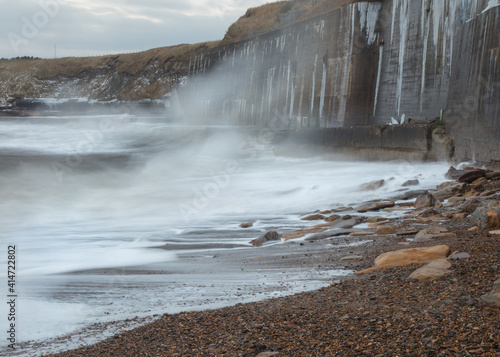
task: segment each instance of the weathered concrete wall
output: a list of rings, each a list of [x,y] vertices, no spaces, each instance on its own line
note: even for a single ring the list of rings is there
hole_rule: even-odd
[[[500,64],[499,60],[500,52],[500,7],[495,7],[477,16],[460,28],[457,37],[461,39],[454,48],[453,58],[454,58],[447,111],[444,115],[449,134],[455,137],[456,147],[456,156],[464,160],[485,163],[493,162],[496,166],[500,166]]]
[[[280,29],[241,43],[196,55],[190,66],[190,79],[192,84],[205,90],[198,93],[205,110],[215,116],[224,116],[236,123],[265,126],[276,117],[287,128],[325,128],[376,125],[405,120],[427,121],[439,117],[445,109],[445,122],[450,128],[449,132],[457,138],[456,160],[473,159],[484,161],[495,160],[500,150],[498,144],[500,132],[499,104],[500,98],[498,84],[500,80],[498,63],[500,23],[500,0],[380,0],[352,4],[307,21]],[[468,101],[473,110],[460,110]]]
[[[372,123],[371,107],[374,94],[378,55],[378,35],[375,28],[381,2],[360,2],[342,8],[319,17],[272,32],[244,42],[200,54],[192,59],[190,74],[191,80],[197,88],[198,97],[209,112],[229,114],[241,123],[265,125],[274,117],[286,118],[289,127],[333,127],[347,125],[367,125]]]

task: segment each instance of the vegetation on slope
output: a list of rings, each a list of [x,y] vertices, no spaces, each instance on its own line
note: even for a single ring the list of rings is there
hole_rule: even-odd
[[[214,42],[158,48],[138,53],[102,56],[96,57],[48,59],[27,58],[12,60],[0,60],[0,105],[6,105],[9,97],[86,97],[105,100],[133,100],[149,98],[159,98],[169,92],[188,75],[190,59],[195,52],[229,44],[329,12],[356,0],[291,0],[270,3],[259,7],[251,8],[229,28],[223,40]]]

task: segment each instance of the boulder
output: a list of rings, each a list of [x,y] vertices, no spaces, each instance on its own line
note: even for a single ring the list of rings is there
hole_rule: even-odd
[[[412,279],[422,281],[433,281],[442,278],[452,272],[448,269],[452,266],[448,260],[444,259],[438,259],[418,269],[411,274],[409,278]]]
[[[415,236],[415,240],[413,240],[417,243],[425,243],[435,239],[450,237],[455,237],[457,236],[453,233],[449,232],[448,229],[440,227],[435,227],[437,228],[428,228],[421,231]]]
[[[265,243],[273,241],[281,241],[281,238],[279,234],[275,231],[270,231],[256,239],[251,241],[250,244],[251,244],[257,247],[263,246]]]
[[[426,195],[422,195],[418,196],[413,206],[417,209],[427,208],[430,207],[434,207],[436,201],[433,195],[429,194],[424,194]]]
[[[392,227],[390,226],[382,225],[378,227],[377,226],[376,233],[378,235],[387,235],[396,234],[396,230]]]
[[[379,256],[375,260],[375,266],[371,268],[358,272],[357,274],[367,273],[379,270],[384,268],[408,265],[418,263],[426,263],[440,259],[446,259],[450,253],[450,247],[444,245],[435,246],[422,248],[411,248],[385,253]]]
[[[393,207],[395,206],[395,203],[391,201],[387,201],[383,202],[376,202],[362,206],[361,206],[357,208],[357,212],[362,213],[373,211],[381,210],[381,209]]]
[[[477,170],[468,171],[457,178],[457,181],[463,183],[471,183],[478,179],[482,177],[485,177],[486,173],[486,171],[481,169],[477,169]]]
[[[498,228],[499,222],[498,218],[500,214],[500,202],[495,200],[486,200],[479,204],[479,205],[470,217],[471,217],[471,223],[477,226],[482,229],[493,229]]]
[[[409,180],[402,184],[403,187],[414,186],[416,186],[420,184],[419,180],[417,179],[413,179],[415,180]]]
[[[376,180],[378,181],[373,181],[368,183],[362,184],[359,189],[361,190],[359,191],[373,191],[378,189],[384,185],[385,184],[385,180]]]

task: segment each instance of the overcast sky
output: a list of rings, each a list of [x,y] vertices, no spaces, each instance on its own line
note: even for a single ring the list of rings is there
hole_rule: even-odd
[[[195,43],[222,39],[228,27],[246,12],[247,8],[261,5],[276,0],[86,0],[0,0],[1,9],[0,16],[0,57],[34,56],[46,58],[53,58],[55,45],[57,57],[95,55],[140,51],[148,49],[185,43]]]

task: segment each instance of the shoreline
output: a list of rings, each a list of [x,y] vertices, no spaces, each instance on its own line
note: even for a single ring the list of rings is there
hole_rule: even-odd
[[[154,321],[127,332],[122,332],[99,343],[74,350],[46,356],[101,356],[116,355],[195,356],[255,356],[262,352],[275,352],[282,356],[385,355],[471,355],[500,356],[500,326],[498,322],[498,308],[482,306],[481,297],[491,291],[494,281],[500,278],[500,259],[499,236],[489,233],[489,229],[471,229],[470,218],[454,216],[465,202],[482,194],[480,188],[467,184],[467,190],[454,196],[459,197],[466,196],[452,204],[434,208],[436,214],[418,212],[406,203],[401,207],[408,215],[390,219],[385,224],[394,228],[398,234],[362,236],[346,236],[339,238],[293,241],[289,244],[266,246],[257,250],[259,259],[249,263],[247,269],[277,265],[285,269],[302,265],[322,269],[341,266],[356,271],[370,268],[379,254],[401,249],[446,244],[455,252],[468,253],[471,257],[452,261],[451,274],[431,282],[421,282],[408,279],[409,275],[422,264],[394,267],[365,274],[341,277],[326,287],[313,291],[210,310],[167,314]],[[416,243],[412,238],[415,233],[429,227],[446,227],[454,236],[437,238],[425,243]],[[216,258],[242,264],[241,257],[229,250]],[[349,241],[373,241],[368,245],[341,247],[342,239]],[[496,192],[488,198],[499,201]],[[498,182],[489,178],[486,183]],[[306,253],[310,247],[315,253]]]
[[[341,268],[356,272],[371,267],[378,254],[401,249],[444,244],[450,245],[451,250],[472,254],[469,259],[453,262],[452,274],[433,282],[413,282],[407,278],[419,265],[392,268],[363,275],[338,276],[318,290],[246,303],[235,302],[229,307],[160,315],[99,324],[89,328],[91,334],[99,335],[106,327],[113,326],[117,332],[112,336],[95,344],[47,356],[100,356],[117,355],[124,356],[151,353],[156,356],[255,356],[260,352],[277,352],[283,356],[378,355],[430,355],[456,355],[460,352],[481,351],[487,356],[500,355],[500,330],[495,322],[498,317],[498,309],[479,307],[480,297],[489,292],[500,271],[500,252],[497,238],[484,230],[468,231],[471,224],[468,219],[447,219],[463,202],[435,209],[441,216],[418,213],[409,203],[415,200],[396,201],[396,205],[379,212],[383,216],[399,209],[407,214],[385,220],[384,224],[395,229],[397,234],[347,235],[310,240],[311,234],[282,244],[243,249],[212,251],[215,265],[254,272],[267,269],[280,269],[294,273],[293,269],[326,271]],[[488,332],[475,350],[464,345],[463,341],[438,344],[440,336],[447,333],[446,322],[456,315],[461,317],[465,329],[480,316],[481,327],[477,330],[472,329],[466,336],[474,337],[475,331]],[[401,341],[390,339],[397,337],[400,330],[398,323],[415,320],[422,325],[437,323],[437,318],[443,327],[429,329],[437,336],[426,337],[424,342],[416,340],[418,333],[406,333],[413,338],[410,350],[400,349]],[[411,241],[416,232],[429,227],[446,227],[457,236],[440,238],[424,244]],[[191,264],[203,264],[196,254],[187,253],[180,258]],[[129,269],[130,274],[149,274],[153,271]],[[364,222],[362,228],[350,231],[376,231]],[[372,339],[366,343],[358,341],[361,332]],[[352,214],[355,210],[335,212],[343,218]],[[304,226],[318,226],[319,221],[304,222]],[[449,309],[451,317],[438,311],[444,308]],[[421,316],[419,306],[430,308]],[[385,321],[383,332],[377,330],[382,321]],[[127,332],[118,331],[123,328],[135,328]],[[271,336],[264,338],[260,335],[272,332]],[[56,340],[72,339],[70,335]],[[470,190],[457,195],[468,195]],[[314,329],[303,327],[314,324]],[[93,273],[107,274],[105,270]],[[198,326],[200,319],[205,327]],[[312,331],[320,334],[314,338]],[[286,317],[293,316],[293,323]],[[254,321],[250,326],[247,320]]]

